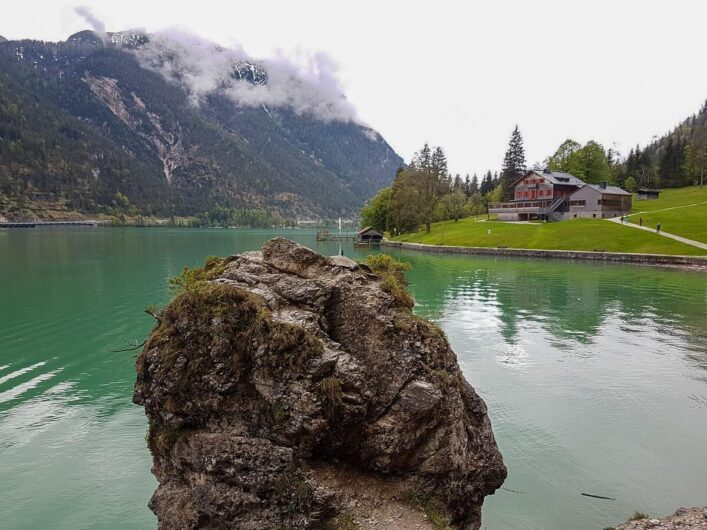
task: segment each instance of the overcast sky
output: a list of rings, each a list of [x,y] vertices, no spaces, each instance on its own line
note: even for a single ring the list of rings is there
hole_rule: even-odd
[[[614,142],[623,154],[636,142],[644,144],[698,110],[707,97],[706,0],[556,0],[433,1],[399,0],[295,0],[212,1],[98,0],[64,4],[55,0],[28,0],[3,6],[0,21],[0,34],[8,38],[64,39],[71,33],[89,27],[73,9],[81,4],[89,7],[111,32],[138,26],[152,31],[175,25],[226,45],[237,42],[255,57],[270,56],[276,48],[289,53],[326,51],[339,65],[343,86],[362,119],[379,131],[407,161],[425,141],[445,147],[451,171],[462,173],[499,169],[511,130],[517,122],[524,137],[528,164],[542,161],[568,136],[583,143],[592,138],[610,148]]]

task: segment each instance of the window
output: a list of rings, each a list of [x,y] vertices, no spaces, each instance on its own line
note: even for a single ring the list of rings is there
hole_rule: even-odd
[[[584,200],[573,200],[571,201],[570,202],[570,206],[584,206],[586,205],[586,201]]]
[[[599,199],[597,203],[599,205],[614,207],[618,208],[621,204],[621,200],[611,199]]]

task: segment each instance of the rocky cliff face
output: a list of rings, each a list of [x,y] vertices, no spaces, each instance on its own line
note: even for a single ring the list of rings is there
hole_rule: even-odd
[[[186,287],[158,317],[158,322],[138,360],[134,401],[144,407],[150,423],[148,440],[159,485],[149,504],[163,528],[334,528],[343,520],[362,527],[403,528],[391,520],[414,521],[414,516],[405,512],[403,499],[413,499],[418,506],[437,506],[455,528],[479,529],[482,500],[502,485],[507,472],[494,439],[485,404],[463,376],[444,334],[435,326],[413,315],[401,298],[391,295],[387,281],[345,257],[327,258],[284,238],[267,242],[261,250],[210,262],[205,269],[192,274]],[[396,503],[392,513],[383,504]]]

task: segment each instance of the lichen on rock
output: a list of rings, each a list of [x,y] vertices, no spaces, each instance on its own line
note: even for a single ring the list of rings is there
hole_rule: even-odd
[[[351,492],[337,486],[356,476],[360,483],[413,494],[442,507],[453,528],[479,529],[482,500],[502,485],[507,473],[494,438],[485,404],[463,376],[444,334],[434,325],[414,315],[405,300],[385,290],[382,278],[345,257],[328,258],[284,238],[267,241],[260,252],[247,252],[218,262],[218,267],[181,292],[158,316],[158,322],[138,359],[134,401],[144,407],[150,427],[147,437],[159,485],[149,504],[162,528],[237,528],[242,529],[335,528],[338,520],[355,521],[357,515]]]

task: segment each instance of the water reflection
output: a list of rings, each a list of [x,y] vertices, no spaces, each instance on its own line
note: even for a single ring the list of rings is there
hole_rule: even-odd
[[[619,318],[620,328],[628,337],[635,333],[656,332],[656,342],[679,342],[685,349],[685,358],[707,370],[707,282],[703,273],[646,268],[613,264],[573,263],[549,260],[516,260],[473,257],[431,256],[420,253],[402,252],[399,257],[412,263],[411,288],[418,302],[418,311],[436,319],[445,314],[460,318],[470,314],[481,328],[493,322],[499,325],[499,334],[508,345],[517,345],[521,328],[531,332],[538,327],[548,334],[559,349],[569,349],[578,344],[590,345],[610,318]]]

